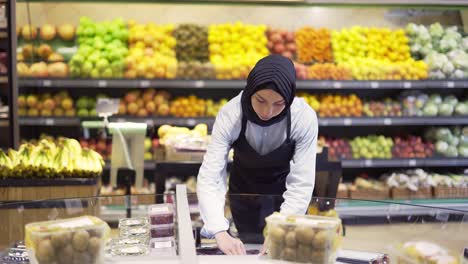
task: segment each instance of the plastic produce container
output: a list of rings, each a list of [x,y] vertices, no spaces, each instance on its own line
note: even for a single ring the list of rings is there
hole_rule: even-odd
[[[170,225],[161,225],[151,226],[150,230],[151,236],[151,238],[157,238],[170,237],[174,237],[174,225],[172,224],[168,224]]]
[[[119,229],[125,228],[138,227],[148,227],[149,223],[148,218],[144,217],[138,217],[136,218],[128,218],[120,219],[119,222]]]
[[[416,264],[458,264],[463,262],[460,256],[435,243],[429,241],[421,240],[413,240],[390,247],[390,252],[393,256],[391,258],[396,260],[395,263]]]
[[[164,237],[162,238],[154,238],[150,240],[149,244],[151,249],[159,249],[175,247],[175,238],[173,237]]]
[[[153,225],[164,225],[173,224],[174,222],[174,209],[172,204],[153,204],[148,207],[148,213],[150,220],[150,224]]]
[[[267,225],[268,253],[270,258],[274,259],[306,263],[328,264],[335,263],[337,250],[340,248],[342,240],[341,233],[341,220],[337,218],[324,217],[318,216],[300,216],[290,215],[274,214],[266,218]]]
[[[94,263],[103,263],[103,259],[105,242],[109,237],[110,229],[108,225],[100,219],[92,216],[84,216],[73,218],[42,222],[30,223],[25,226],[25,241],[29,256],[32,264],[55,263],[71,263],[71,258],[77,263],[89,264]]]

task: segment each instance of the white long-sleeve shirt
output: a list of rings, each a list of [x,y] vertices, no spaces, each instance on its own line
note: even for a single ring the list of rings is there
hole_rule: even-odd
[[[201,216],[204,223],[203,234],[212,235],[229,229],[229,223],[224,215],[225,197],[227,190],[227,175],[226,170],[228,159],[228,153],[232,145],[238,138],[241,130],[242,122],[241,94],[230,100],[218,113],[213,129],[211,139],[197,178],[197,192]],[[318,125],[316,113],[303,99],[296,97],[291,106],[291,138],[296,143],[294,155],[290,163],[290,172],[286,179],[286,190],[283,195],[284,201],[281,207],[281,212],[289,214],[304,214],[310,202],[315,182],[315,169]],[[249,143],[258,153],[263,155],[279,147],[286,140],[287,118],[271,126],[263,127],[247,121],[246,138]]]

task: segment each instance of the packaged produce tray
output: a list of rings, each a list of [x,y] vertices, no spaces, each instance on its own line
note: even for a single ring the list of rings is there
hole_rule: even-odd
[[[165,160],[168,161],[202,161],[206,151],[199,151],[184,149],[180,149],[170,146],[166,146],[165,149]]]
[[[424,187],[426,188],[421,188],[417,191],[413,191],[409,189],[405,188],[392,188],[391,193],[392,198],[395,199],[423,199],[432,198],[432,187]]]
[[[437,186],[435,187],[434,188],[434,197],[437,198],[464,198],[468,197],[468,187],[455,187],[441,186]]]
[[[369,189],[350,189],[349,194],[350,194],[350,198],[354,199],[375,200],[385,200],[390,198],[390,189],[386,186],[383,190]]]

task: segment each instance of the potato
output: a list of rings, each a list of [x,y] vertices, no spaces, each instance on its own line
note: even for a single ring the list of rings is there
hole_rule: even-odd
[[[269,234],[270,239],[274,241],[274,242],[281,243],[284,239],[284,237],[286,233],[284,229],[278,226],[272,226],[274,227],[270,227]]]
[[[289,261],[295,261],[296,259],[296,250],[289,248],[285,248],[282,253],[281,259],[283,259]]]
[[[96,237],[92,237],[89,241],[88,248],[89,253],[91,253],[91,255],[96,256],[98,253],[100,249],[101,245],[101,241],[100,239]]]
[[[303,244],[309,245],[313,245],[312,244],[314,240],[315,232],[312,228],[308,227],[301,227],[296,230],[296,237],[297,241]]]
[[[51,242],[54,247],[58,249],[59,248],[61,248],[67,245],[70,241],[72,236],[70,232],[64,232],[60,233],[54,234],[51,236]]]
[[[89,253],[81,252],[76,252],[73,259],[73,264],[90,264],[94,263],[94,259],[92,257]]]
[[[58,264],[69,264],[70,262],[73,258],[74,252],[73,248],[71,244],[69,244],[64,247],[64,248],[57,251],[57,256]]]
[[[268,254],[271,258],[276,259],[280,259],[282,251],[282,247],[281,244],[270,242],[269,248],[268,250]]]
[[[55,255],[55,251],[52,245],[51,240],[47,239],[40,241],[37,247],[37,251],[35,253],[37,259],[39,263],[43,264],[44,263],[50,263],[54,261]]]
[[[90,236],[88,232],[84,230],[82,230],[75,232],[75,234],[73,235],[72,244],[74,249],[81,252],[85,251],[87,249],[89,242]]]
[[[304,245],[299,244],[299,245],[297,249],[297,261],[300,262],[305,263],[310,262],[311,256],[311,250],[310,246]]]
[[[311,262],[316,263],[328,263],[328,254],[325,253],[327,253],[326,250],[319,250],[321,249],[312,251],[311,256]]]
[[[287,233],[286,236],[285,241],[286,239],[286,245],[291,248],[296,247],[297,243],[296,236],[296,232],[292,231],[291,233],[291,231]]]
[[[329,230],[324,230],[317,232],[317,233],[314,238],[313,243],[313,247],[322,249],[329,248],[331,245],[332,236]]]

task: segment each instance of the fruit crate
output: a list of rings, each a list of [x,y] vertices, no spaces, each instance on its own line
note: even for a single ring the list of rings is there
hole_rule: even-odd
[[[0,227],[13,227],[7,231],[5,236],[0,236],[0,245],[7,245],[13,241],[24,239],[24,225],[32,222],[43,221],[52,217],[60,217],[67,216],[69,212],[75,212],[80,215],[99,215],[99,206],[90,205],[87,199],[81,200],[78,197],[96,197],[100,188],[100,178],[77,178],[55,179],[16,179],[8,178],[0,180],[0,213]]]
[[[386,200],[390,198],[390,189],[386,186],[383,190],[369,189],[358,189],[350,188],[349,194],[351,199],[375,200]]]
[[[468,196],[468,187],[455,187],[441,186],[437,186],[435,187],[434,188],[434,197],[437,198],[467,198]]]
[[[433,196],[432,191],[432,187],[423,187],[425,188],[421,188],[417,191],[411,191],[410,189],[406,188],[392,188],[391,193],[392,198],[395,199],[425,199],[432,198]]]

